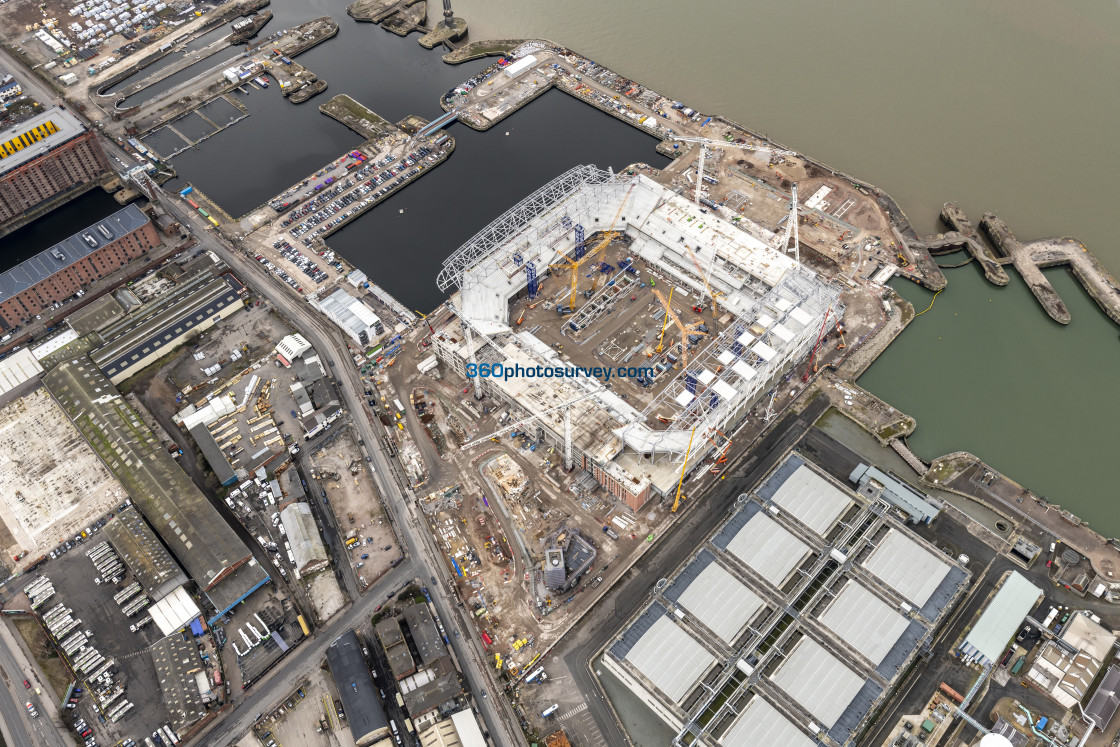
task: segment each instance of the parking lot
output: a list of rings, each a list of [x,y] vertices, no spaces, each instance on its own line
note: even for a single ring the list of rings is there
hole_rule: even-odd
[[[279,747],[294,747],[306,745],[339,745],[343,747],[351,747],[355,744],[346,719],[339,719],[335,702],[338,698],[329,674],[324,668],[315,671],[306,683],[283,699],[260,723],[254,732],[262,739],[256,744],[265,743],[270,739],[275,740]],[[304,697],[299,697],[299,691],[303,691]]]
[[[337,181],[325,182],[305,203],[292,205],[296,196],[273,202],[274,207],[289,211],[252,235],[257,258],[265,267],[300,294],[310,294],[321,288],[329,289],[351,271],[351,267],[318,241],[420,175],[423,170],[438,165],[452,145],[450,139],[442,135],[410,149],[401,148],[375,161],[355,151],[343,158],[352,158],[352,165],[364,164]]]
[[[60,638],[64,641],[76,632],[88,638],[85,645],[93,648],[112,665],[107,671],[112,674],[111,682],[91,688],[83,684],[84,691],[74,709],[63,709],[68,726],[79,717],[91,726],[99,743],[108,746],[130,736],[134,739],[147,734],[169,722],[154,664],[148,649],[162,634],[153,624],[147,624],[134,632],[129,628],[147,616],[142,610],[129,617],[114,600],[114,595],[134,581],[127,569],[117,585],[102,579],[86,553],[104,540],[103,532],[95,529],[89,538],[27,576],[29,581],[36,575],[46,576],[54,586],[55,594],[38,611],[45,614],[59,605],[64,605],[79,625]],[[134,705],[117,723],[102,722],[93,702],[93,697],[113,692],[119,685],[124,691],[106,710],[128,700]],[[85,675],[95,674],[100,665]]]

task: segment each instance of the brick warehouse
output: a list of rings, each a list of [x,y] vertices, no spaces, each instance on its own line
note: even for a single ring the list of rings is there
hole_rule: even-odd
[[[151,220],[136,205],[130,205],[34,256],[0,275],[0,322],[7,330],[20,325],[57,302],[61,302],[95,281],[112,273],[131,260],[145,254],[160,244],[159,235]]]
[[[82,125],[76,117],[64,109],[56,107],[47,110],[20,124],[0,132],[0,225],[19,217],[26,211],[75,186],[98,178],[109,169],[109,163],[94,134]]]

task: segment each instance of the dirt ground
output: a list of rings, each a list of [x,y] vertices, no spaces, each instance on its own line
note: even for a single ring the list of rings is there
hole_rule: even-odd
[[[10,568],[17,565],[12,558],[25,552],[24,565],[33,562],[63,541],[76,535],[124,499],[124,491],[54,401],[41,388],[9,404],[0,413],[0,537],[4,552],[3,563]]]
[[[328,621],[339,611],[343,608],[346,600],[335,576],[329,570],[315,575],[307,585],[307,594],[315,609],[317,622],[324,623]]]
[[[326,669],[321,669],[314,672],[302,688],[306,698],[300,699],[297,694],[288,694],[273,713],[277,713],[281,706],[285,711],[273,719],[272,715],[263,721],[256,733],[263,734],[268,731],[272,732],[269,738],[275,739],[279,747],[302,747],[306,745],[330,745],[334,747],[353,747],[354,741],[346,721],[340,721],[334,708],[326,705],[337,697]],[[316,731],[324,720],[330,725],[326,730]],[[294,704],[293,709],[287,706],[288,701]],[[253,742],[254,747],[258,746],[260,742]]]
[[[352,429],[348,430],[327,446],[311,455],[311,463],[320,484],[326,490],[340,530],[345,535],[353,532],[359,543],[348,552],[360,584],[364,587],[390,568],[390,562],[400,555],[391,526],[386,519],[380,496],[376,491]]]

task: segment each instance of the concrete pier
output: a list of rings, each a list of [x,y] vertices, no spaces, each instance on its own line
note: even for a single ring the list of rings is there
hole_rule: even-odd
[[[991,213],[985,213],[980,222],[981,227],[996,246],[1011,259],[1016,269],[1027,283],[1031,291],[1049,316],[1060,324],[1068,324],[1071,319],[1070,313],[1060,297],[1046,278],[1038,265],[1031,260],[1025,248],[1015,237],[1006,223]]]
[[[954,230],[944,235],[946,238],[950,237],[959,238],[963,247],[981,266],[988,281],[999,286],[1006,286],[1009,282],[1009,277],[997,258],[977,233],[969,218],[965,214],[956,203],[948,202],[943,206],[940,217],[943,223]]]
[[[1068,324],[1071,319],[1070,312],[1042,272],[1042,268],[1067,265],[1077,280],[1110,318],[1120,325],[1120,287],[1112,276],[1087,249],[1083,244],[1075,239],[1066,237],[1045,239],[1024,244],[1019,242],[1007,224],[995,214],[987,213],[981,218],[981,227],[997,247],[1009,257],[1047,313],[1060,324]]]

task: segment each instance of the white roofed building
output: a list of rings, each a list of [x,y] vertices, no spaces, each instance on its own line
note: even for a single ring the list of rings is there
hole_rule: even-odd
[[[280,517],[286,532],[295,559],[294,566],[302,576],[328,568],[330,564],[325,547],[320,537],[315,520],[311,513],[309,505],[304,502],[297,502],[289,505],[280,512]]]
[[[851,490],[797,455],[789,455],[749,494],[741,495],[728,516],[706,536],[696,538],[699,548],[651,591],[652,598],[607,645],[601,664],[678,734],[673,743],[757,747],[853,744],[878,708],[903,679],[904,674],[968,588],[969,572],[948,559],[937,569],[927,561],[937,551],[908,530],[895,513]],[[917,572],[934,573],[932,585],[917,592],[897,579],[901,590],[874,576],[864,565],[896,534],[906,539],[909,554],[896,554],[897,540],[888,548],[901,580]]]
[[[312,300],[311,304],[325,315],[341,329],[349,338],[362,347],[368,346],[384,333],[384,327],[380,319],[365,303],[351,295],[344,288],[340,287],[323,300]]]

